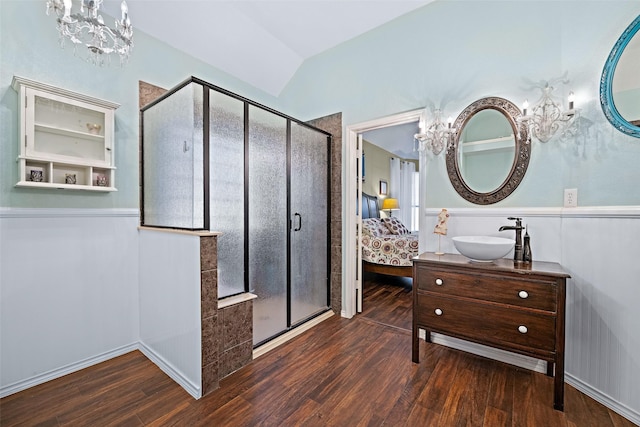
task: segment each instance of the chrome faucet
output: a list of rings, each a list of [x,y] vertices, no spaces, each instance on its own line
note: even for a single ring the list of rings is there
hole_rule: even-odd
[[[516,222],[515,226],[501,226],[498,231],[514,230],[516,239],[514,249],[514,261],[523,261],[522,231],[524,227],[522,225],[522,218],[510,217],[509,216],[508,220],[515,220]]]

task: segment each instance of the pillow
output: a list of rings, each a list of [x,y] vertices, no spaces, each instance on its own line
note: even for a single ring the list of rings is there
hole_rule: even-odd
[[[393,217],[388,218],[383,218],[382,220],[390,232],[392,234],[397,235],[410,234],[410,232],[401,222],[401,221]]]
[[[362,225],[363,233],[370,236],[374,237],[378,237],[383,235],[387,235],[391,234],[389,230],[381,220],[380,218],[367,218],[362,220]]]

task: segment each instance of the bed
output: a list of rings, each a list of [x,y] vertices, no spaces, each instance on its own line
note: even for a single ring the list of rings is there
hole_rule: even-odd
[[[377,197],[362,193],[362,247],[363,271],[395,276],[412,277],[412,258],[418,255],[418,236],[410,233],[402,223],[396,218],[380,218],[378,201]]]

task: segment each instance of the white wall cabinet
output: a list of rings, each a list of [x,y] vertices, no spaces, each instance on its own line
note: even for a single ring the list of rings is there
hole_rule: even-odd
[[[19,177],[16,186],[25,187],[50,188],[101,191],[117,191],[115,184],[114,143],[114,116],[119,104],[91,97],[17,76],[13,77],[12,87],[19,93],[20,111],[20,132]]]

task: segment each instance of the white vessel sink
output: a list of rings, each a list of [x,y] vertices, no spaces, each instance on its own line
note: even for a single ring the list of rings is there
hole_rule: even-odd
[[[508,254],[513,248],[515,244],[515,240],[506,238],[487,236],[460,236],[452,238],[455,247],[460,253],[473,261],[484,262],[490,262],[497,259],[502,258]]]

